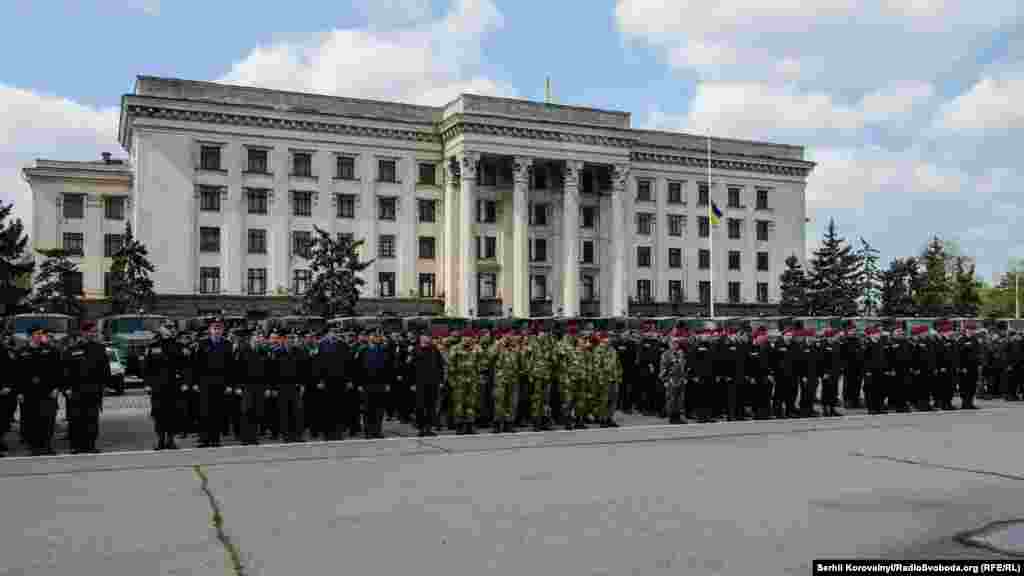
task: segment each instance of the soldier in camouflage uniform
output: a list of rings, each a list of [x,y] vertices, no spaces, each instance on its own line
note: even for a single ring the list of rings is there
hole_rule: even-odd
[[[508,336],[497,341],[497,348],[495,356],[494,385],[493,397],[494,401],[494,433],[511,432],[519,400],[520,379],[524,368],[524,356],[522,342],[518,337]]]
[[[450,347],[448,353],[448,380],[451,391],[450,401],[451,405],[451,412],[456,425],[458,434],[474,434],[476,419],[478,412],[480,369],[478,363],[478,358],[481,352],[479,344],[472,335],[467,333]]]
[[[670,347],[663,352],[660,361],[659,379],[663,384],[666,391],[666,406],[665,410],[668,415],[670,424],[685,424],[686,420],[684,415],[686,396],[687,368],[685,349],[685,340],[677,337],[673,339]]]
[[[532,338],[527,347],[527,362],[530,385],[531,408],[530,412],[534,425],[535,430],[548,430],[551,413],[548,401],[551,391],[551,382],[554,377],[556,347],[554,338],[546,334],[541,334]]]

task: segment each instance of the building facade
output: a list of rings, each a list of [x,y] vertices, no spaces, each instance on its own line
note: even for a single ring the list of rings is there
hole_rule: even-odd
[[[445,312],[452,315],[624,315],[633,302],[707,302],[712,268],[715,303],[777,303],[779,277],[789,254],[804,258],[805,181],[814,164],[803,159],[803,147],[720,139],[711,141],[711,180],[708,184],[707,141],[701,136],[631,129],[629,113],[469,95],[437,108],[140,76],[133,93],[122,98],[119,138],[129,157],[131,188],[125,211],[158,268],[154,278],[159,294],[186,296],[261,296],[302,293],[311,280],[306,255],[315,228],[364,241],[361,255],[374,261],[365,274],[367,299],[427,298],[443,300]],[[35,219],[47,242],[64,240],[73,223]],[[48,187],[34,196],[44,211],[77,191]],[[88,293],[101,293],[102,272],[90,272],[84,280]],[[720,227],[707,223],[707,203],[712,199],[722,212]],[[85,259],[101,249],[96,240],[86,246]],[[708,252],[707,233],[714,233],[714,255]]]

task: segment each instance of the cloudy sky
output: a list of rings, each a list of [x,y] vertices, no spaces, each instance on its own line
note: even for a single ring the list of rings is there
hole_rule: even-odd
[[[815,238],[831,217],[848,238],[864,237],[882,251],[884,260],[917,252],[932,233],[954,240],[979,262],[979,275],[987,279],[1005,268],[1009,257],[1024,257],[1024,172],[1024,16],[1017,0],[814,0],[626,0],[546,1],[524,0],[383,0],[286,3],[174,0],[36,1],[0,0],[0,54],[0,193],[27,220],[30,216],[29,193],[18,172],[34,158],[93,159],[105,150],[121,153],[115,138],[118,103],[139,73],[440,105],[462,91],[542,100],[545,75],[551,75],[557,102],[631,111],[635,127],[690,131],[712,130],[714,135],[806,145],[808,158],[820,163],[809,182],[808,214]]]

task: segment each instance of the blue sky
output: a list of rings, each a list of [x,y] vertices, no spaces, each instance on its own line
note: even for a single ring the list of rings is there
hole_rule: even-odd
[[[545,75],[551,75],[557,102],[631,111],[635,127],[693,131],[806,145],[808,158],[820,163],[808,184],[811,237],[817,238],[830,217],[848,238],[865,237],[888,259],[918,252],[932,233],[957,241],[964,253],[977,258],[979,275],[990,280],[1013,257],[1024,257],[1024,234],[1016,219],[1024,214],[1020,160],[1024,111],[1024,17],[1016,1],[883,0],[719,0],[713,3],[672,0],[599,0],[554,2],[482,0],[378,0],[370,2],[249,3],[152,0],[21,2],[2,0],[0,49],[7,57],[0,73],[0,150],[0,189],[22,217],[30,217],[29,194],[17,171],[34,158],[92,159],[105,149],[119,152],[114,136],[119,99],[142,73],[432,104],[444,103],[461,90],[541,100]]]

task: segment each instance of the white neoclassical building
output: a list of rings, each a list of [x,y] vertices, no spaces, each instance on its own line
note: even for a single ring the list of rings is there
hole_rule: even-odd
[[[305,250],[315,227],[366,241],[361,254],[375,260],[366,272],[366,299],[437,298],[451,315],[622,315],[636,302],[707,302],[712,269],[715,304],[770,304],[778,301],[778,279],[788,255],[804,256],[806,178],[814,166],[797,146],[713,138],[709,184],[705,137],[631,128],[629,113],[465,94],[441,108],[139,76],[134,92],[122,98],[119,138],[130,156],[127,164],[44,162],[24,172],[34,188],[36,247],[75,242],[81,245],[86,293],[101,295],[108,261],[99,255],[122,223],[107,216],[129,219],[158,268],[154,278],[159,294],[204,297],[300,294],[310,282]],[[97,188],[93,193],[60,182],[55,165],[88,165]],[[721,209],[721,225],[711,229],[706,217],[709,198]],[[68,216],[84,192],[84,218]],[[708,253],[708,233],[714,234],[714,254]]]

